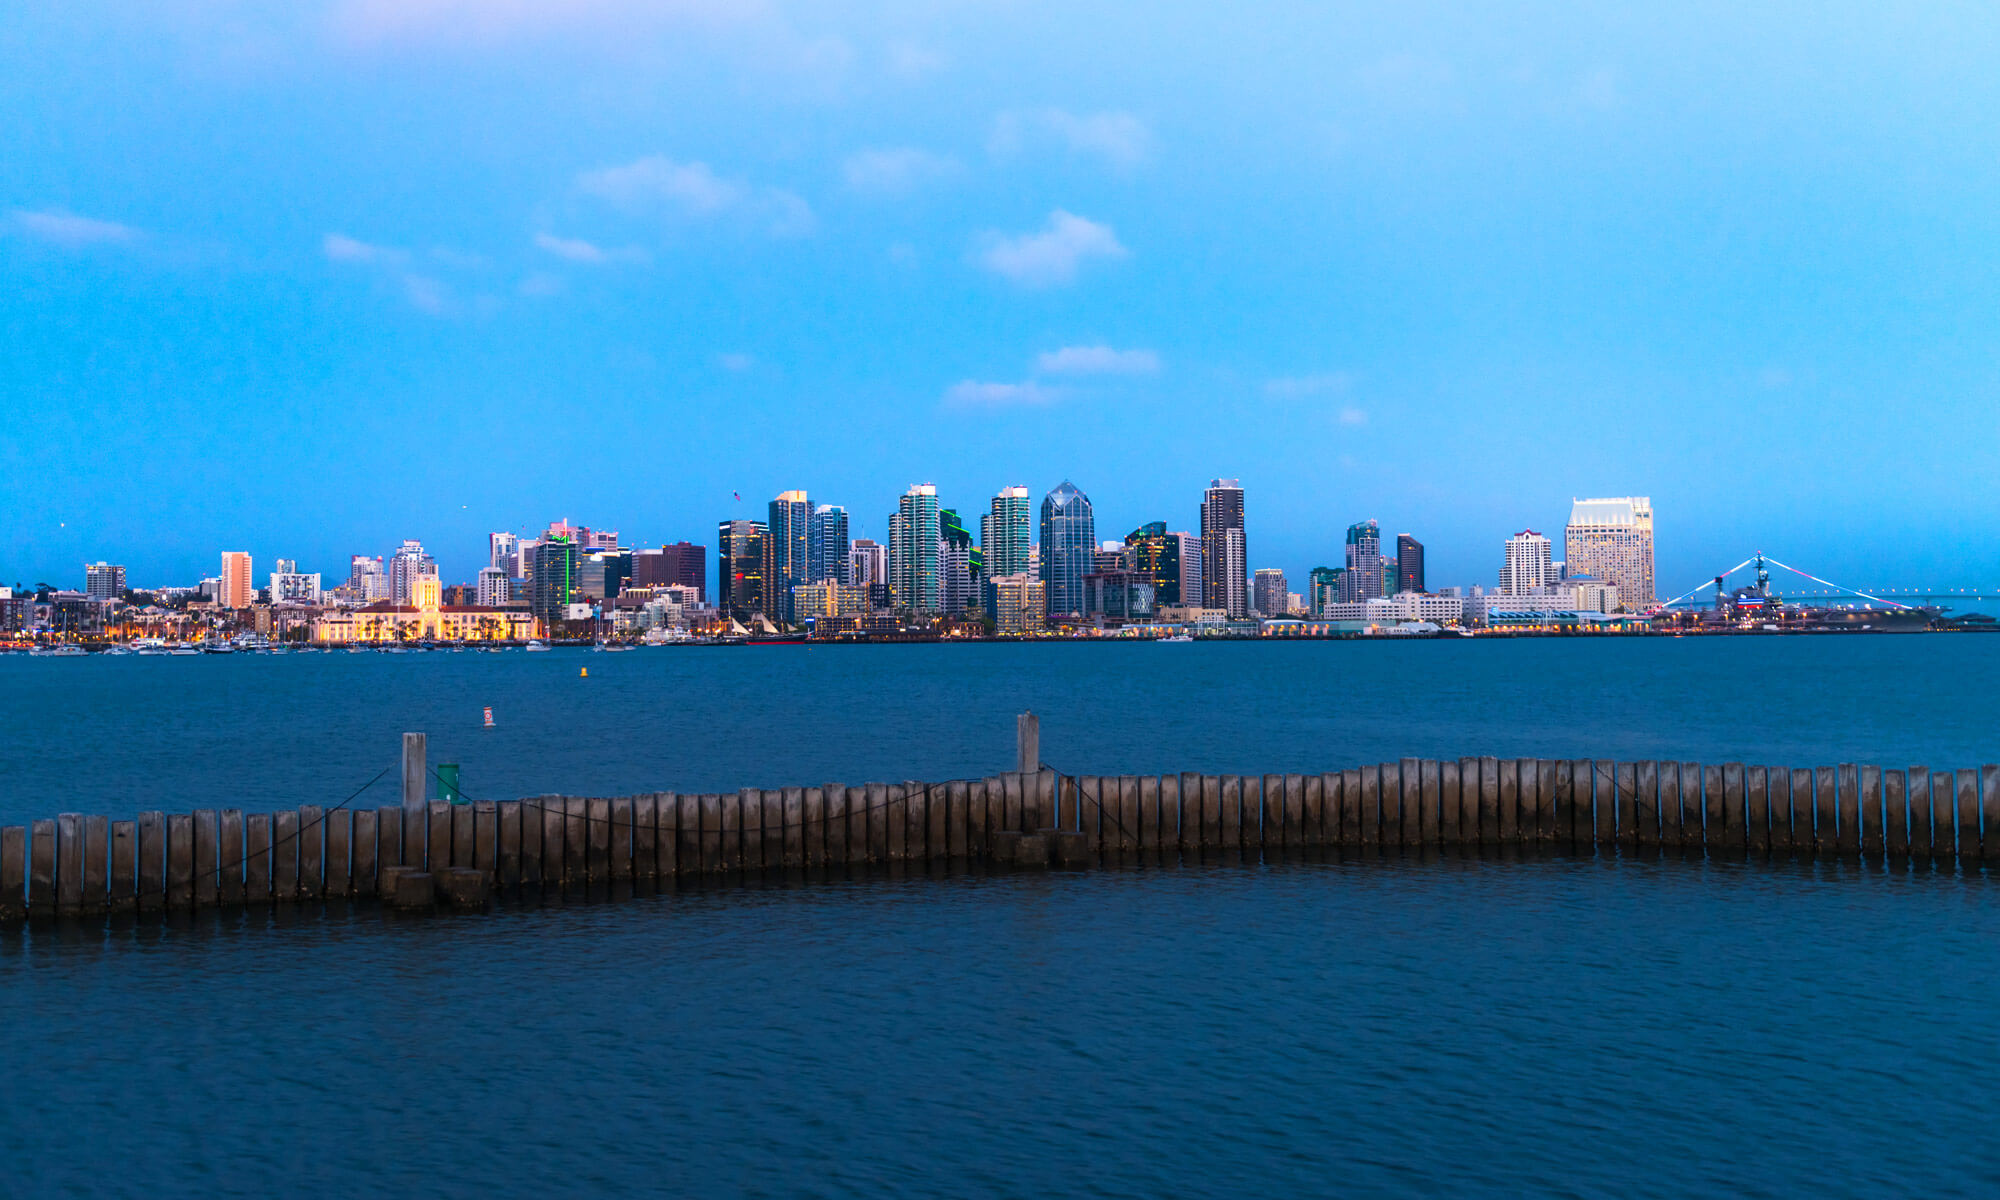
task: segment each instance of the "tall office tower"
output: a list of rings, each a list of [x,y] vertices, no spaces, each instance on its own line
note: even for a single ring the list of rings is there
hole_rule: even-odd
[[[1046,495],[1041,508],[1040,535],[1041,579],[1050,616],[1080,616],[1086,613],[1084,576],[1091,573],[1096,542],[1093,508],[1087,496],[1067,479]]]
[[[823,503],[815,508],[809,523],[808,538],[808,576],[812,583],[831,581],[844,584],[850,582],[848,555],[849,547],[848,514],[844,507]]]
[[[796,622],[791,588],[808,580],[811,505],[805,490],[784,491],[770,502],[766,536],[763,545],[764,562],[763,575],[766,582],[767,612],[788,624]]]
[[[870,608],[887,608],[891,606],[887,547],[868,539],[861,538],[851,541],[848,558],[848,575],[851,586],[867,589]]]
[[[1243,489],[1237,479],[1214,479],[1205,493],[1201,511],[1203,558],[1203,599],[1205,607],[1222,609],[1230,620],[1242,619],[1248,615],[1247,556]]]
[[[981,554],[955,509],[940,509],[939,518],[940,531],[938,557],[940,607],[946,614],[959,615],[971,608],[984,606],[982,573],[980,569]]]
[[[1396,557],[1399,569],[1400,591],[1425,592],[1426,587],[1424,546],[1408,533],[1396,535]]]
[[[1027,572],[1033,562],[1030,496],[1029,488],[1019,485],[1011,485],[1001,489],[991,500],[988,513],[982,517],[980,541],[988,577],[994,578]]]
[[[1196,535],[1184,531],[1168,532],[1169,543],[1175,546],[1179,564],[1178,602],[1182,605],[1199,606],[1204,597],[1204,548],[1202,540]]]
[[[733,619],[742,620],[766,611],[763,541],[767,533],[764,522],[741,520],[723,520],[718,523],[716,606]]]
[[[1282,569],[1265,568],[1255,571],[1253,593],[1255,611],[1266,618],[1281,617],[1288,612],[1288,582]]]
[[[1551,559],[1551,541],[1545,536],[1530,529],[1508,538],[1505,547],[1505,557],[1498,581],[1500,591],[1509,594],[1524,594],[1552,586],[1557,582]]]
[[[501,569],[510,577],[518,573],[519,539],[517,535],[507,532],[494,532],[489,534],[489,567]]]
[[[510,603],[512,598],[511,577],[507,569],[497,566],[489,566],[480,570],[477,577],[475,603],[478,607],[497,607]]]
[[[674,585],[692,588],[705,600],[707,594],[706,577],[706,547],[683,541],[655,549],[635,552],[632,557],[631,585],[635,587],[658,587]]]
[[[1168,533],[1164,522],[1151,522],[1132,531],[1125,539],[1126,553],[1132,569],[1147,576],[1153,583],[1156,606],[1183,604],[1181,546],[1188,535]]]
[[[579,557],[577,579],[578,601],[588,599],[601,601],[615,599],[630,583],[633,555],[628,551],[593,551]]]
[[[125,567],[104,562],[86,564],[86,594],[92,599],[117,599],[123,596],[125,588]]]
[[[1656,602],[1653,511],[1648,497],[1575,499],[1565,532],[1566,571],[1572,576],[1587,575],[1617,586],[1620,605],[1630,610],[1644,610]]]
[[[1341,602],[1340,583],[1346,569],[1321,566],[1311,569],[1307,599],[1309,611],[1316,616],[1323,616],[1330,604]]]
[[[355,598],[365,603],[385,599],[388,594],[387,578],[382,558],[378,556],[353,555],[351,561],[349,587]]]
[[[246,552],[223,552],[221,556],[221,571],[219,576],[218,601],[222,608],[239,609],[250,607],[255,602],[255,591],[251,576],[252,567],[250,555]]]
[[[389,597],[395,603],[401,605],[412,603],[414,583],[420,576],[437,574],[435,559],[424,552],[420,540],[409,539],[388,559]]]
[[[1348,527],[1346,538],[1346,568],[1342,578],[1342,601],[1349,603],[1361,602],[1384,596],[1379,524],[1372,519]]]
[[[1381,557],[1381,565],[1383,584],[1383,594],[1386,598],[1395,596],[1405,589],[1402,585],[1399,559],[1385,555]]]
[[[931,483],[913,485],[901,498],[898,511],[891,519],[890,580],[894,605],[916,614],[932,614],[940,611],[939,560],[940,519],[936,487]]]
[[[565,619],[567,606],[579,599],[579,546],[568,534],[544,539],[532,548],[528,599],[531,613],[546,623]]]

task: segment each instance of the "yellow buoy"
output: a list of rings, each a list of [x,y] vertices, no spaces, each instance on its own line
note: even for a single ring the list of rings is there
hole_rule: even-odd
[[[588,674],[587,667],[585,667],[580,669],[580,677],[587,677]]]

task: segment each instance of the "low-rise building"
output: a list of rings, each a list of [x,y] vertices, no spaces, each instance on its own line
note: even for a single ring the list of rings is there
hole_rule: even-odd
[[[526,610],[443,605],[436,575],[417,576],[412,585],[414,604],[400,605],[383,602],[356,609],[325,611],[312,621],[312,641],[324,645],[377,644],[416,641],[522,641],[540,635],[540,625],[532,614]]]
[[[1372,598],[1364,601],[1338,602],[1326,605],[1321,615],[1334,621],[1359,621],[1377,624],[1389,624],[1413,621],[1427,621],[1442,625],[1463,623],[1467,615],[1467,602],[1459,597],[1411,592],[1405,592],[1393,596]]]

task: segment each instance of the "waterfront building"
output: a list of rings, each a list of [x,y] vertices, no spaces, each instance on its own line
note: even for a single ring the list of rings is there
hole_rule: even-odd
[[[1246,618],[1251,604],[1248,592],[1244,493],[1238,479],[1213,479],[1204,496],[1201,511],[1203,601],[1206,607],[1223,609],[1232,621]]]
[[[807,573],[808,581],[815,583],[830,581],[841,583],[853,583],[850,573],[848,515],[845,507],[823,503],[814,509],[808,525],[808,552]]]
[[[1561,589],[1570,595],[1577,610],[1610,614],[1619,610],[1620,594],[1617,585],[1588,575],[1577,575],[1563,580]]]
[[[579,546],[565,536],[539,541],[531,551],[530,574],[527,595],[530,613],[547,627],[567,617],[569,608],[578,598]]]
[[[794,606],[798,616],[798,623],[810,625],[821,619],[866,613],[872,610],[867,586],[856,586],[829,579],[795,586]]]
[[[983,605],[981,555],[955,509],[941,509],[939,514],[940,532],[938,552],[940,609],[945,613],[956,616]]]
[[[86,583],[85,593],[89,598],[97,600],[114,600],[122,598],[125,590],[126,567],[101,561],[85,565]]]
[[[632,556],[631,584],[635,587],[683,586],[694,589],[701,603],[705,603],[707,592],[706,546],[681,541],[653,549],[637,551]]]
[[[1426,591],[1425,547],[1410,534],[1403,533],[1396,536],[1396,556],[1400,589],[1421,593]]]
[[[1569,522],[1565,529],[1565,563],[1572,575],[1588,575],[1616,587],[1622,603],[1631,609],[1648,609],[1656,603],[1653,511],[1648,497],[1574,499]]]
[[[474,602],[475,606],[490,608],[502,606],[511,602],[512,596],[510,583],[511,577],[507,569],[497,565],[483,568],[479,571],[476,584]]]
[[[1490,624],[1494,612],[1548,614],[1577,612],[1576,596],[1566,589],[1546,588],[1539,591],[1518,593],[1492,592],[1473,596],[1463,600],[1467,622],[1479,625]]]
[[[1090,572],[1084,577],[1085,615],[1113,624],[1151,619],[1156,607],[1156,591],[1152,578],[1144,572],[1123,570]]]
[[[718,575],[717,608],[731,618],[742,621],[765,611],[763,540],[767,531],[763,522],[725,519],[718,523],[717,564]]]
[[[924,483],[912,486],[900,499],[898,511],[892,516],[889,563],[892,605],[917,614],[931,614],[940,611],[938,557],[940,530],[937,490],[933,484]]]
[[[1306,600],[1309,611],[1315,616],[1324,616],[1330,605],[1341,602],[1340,585],[1346,568],[1318,566],[1311,569],[1309,576],[1309,585]]]
[[[1318,615],[1335,621],[1366,621],[1377,624],[1393,624],[1414,621],[1426,621],[1442,624],[1458,624],[1467,618],[1467,601],[1458,597],[1406,591],[1394,596],[1372,598],[1366,601],[1329,603]]]
[[[222,552],[216,600],[223,609],[248,609],[256,600],[252,576],[252,557],[246,552]]]
[[[1553,586],[1558,581],[1552,565],[1550,539],[1534,530],[1524,530],[1509,538],[1505,545],[1505,555],[1498,582],[1500,592],[1512,595],[1521,595],[1537,593]]]
[[[767,606],[771,616],[790,624],[797,623],[792,608],[792,588],[809,580],[811,504],[804,490],[787,490],[770,501],[763,548],[763,573],[770,602]]]
[[[1346,533],[1345,550],[1345,571],[1341,579],[1341,598],[1344,603],[1359,603],[1385,595],[1380,540],[1379,523],[1373,519],[1350,525]]]
[[[1288,581],[1282,569],[1266,568],[1255,571],[1253,590],[1253,604],[1256,612],[1265,617],[1279,617],[1287,614],[1287,601]]]
[[[1033,563],[1030,491],[1025,485],[1010,485],[1000,489],[989,503],[989,510],[981,519],[980,544],[989,578],[1030,572]]]
[[[481,606],[456,606],[443,604],[437,575],[420,576],[413,584],[413,603],[405,605],[383,602],[357,609],[328,610],[311,619],[311,640],[322,645],[387,644],[417,641],[521,641],[541,635],[546,626],[530,612]],[[561,542],[573,552],[574,545]]]
[[[1041,578],[1050,616],[1081,616],[1085,611],[1084,576],[1091,572],[1096,541],[1093,508],[1087,496],[1067,479],[1049,492],[1042,503],[1040,530]]]
[[[1034,633],[1043,628],[1046,607],[1045,585],[1024,572],[994,578],[992,582],[995,599],[994,616],[996,633],[1003,636],[1016,636]]]
[[[293,560],[278,560],[281,569],[269,575],[269,601],[274,604],[284,603],[319,604],[322,596],[321,575],[317,573],[303,573],[282,568],[297,566]]]

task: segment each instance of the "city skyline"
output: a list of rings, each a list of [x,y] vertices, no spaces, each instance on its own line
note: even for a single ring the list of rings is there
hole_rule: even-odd
[[[813,11],[780,0],[701,20],[679,6],[501,4],[474,35],[439,6],[328,2],[211,18],[198,6],[32,6],[0,52],[17,112],[0,168],[0,380],[13,406],[0,457],[0,502],[12,519],[1,575],[31,583],[110,557],[144,580],[183,573],[225,546],[321,569],[418,534],[470,579],[468,548],[519,512],[607,513],[656,540],[697,539],[719,518],[763,519],[763,498],[798,485],[849,505],[857,535],[885,541],[883,497],[925,479],[970,519],[999,483],[1071,477],[1096,500],[1108,535],[1160,518],[1190,530],[1189,485],[1229,474],[1254,491],[1251,560],[1297,578],[1325,560],[1329,511],[1419,533],[1436,579],[1485,579],[1496,535],[1558,525],[1572,496],[1646,494],[1662,512],[1658,591],[1670,595],[1762,548],[1836,578],[1946,587],[2000,580],[2000,444],[1981,436],[1942,446],[1936,429],[1990,429],[2000,285],[1976,248],[1999,243],[1999,25],[1982,11],[1703,6],[1577,14],[1279,5],[1248,17],[1194,5]]]

